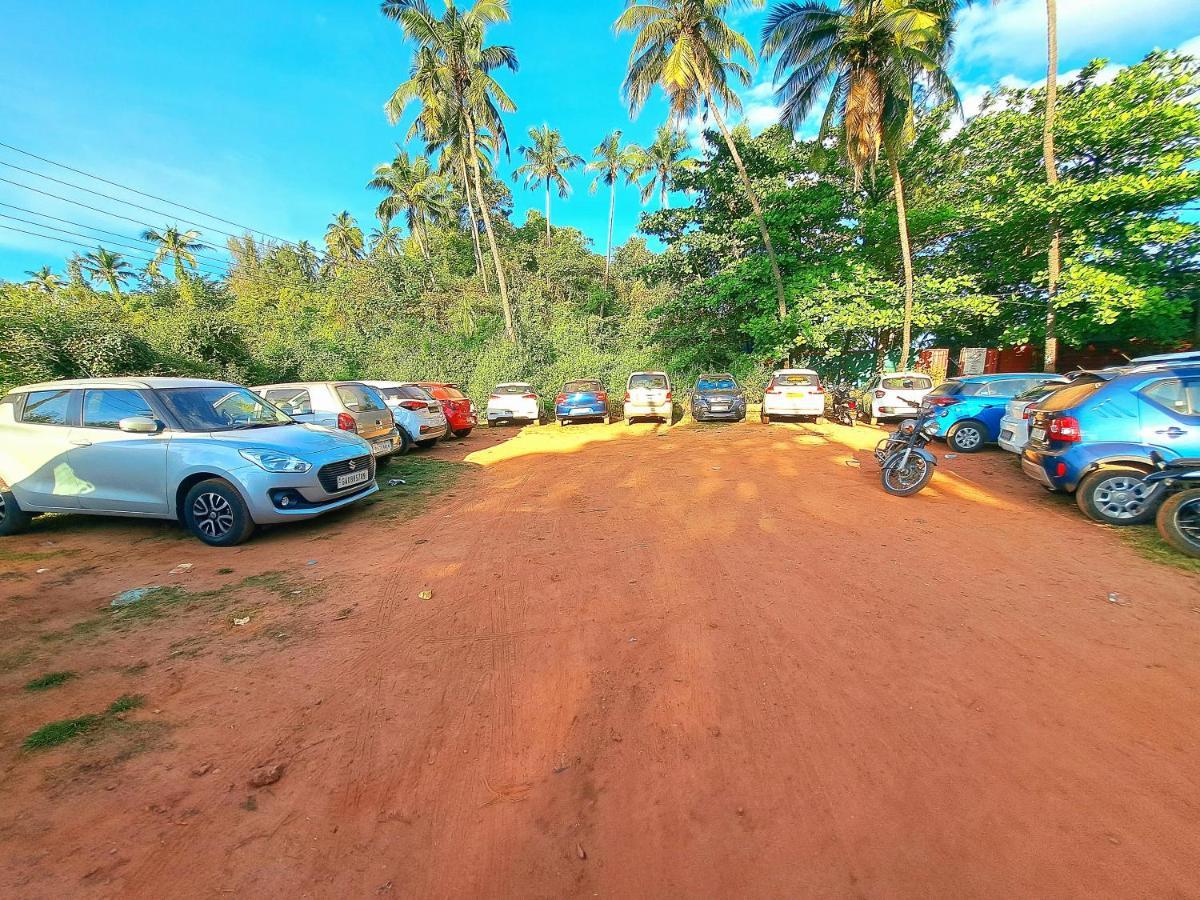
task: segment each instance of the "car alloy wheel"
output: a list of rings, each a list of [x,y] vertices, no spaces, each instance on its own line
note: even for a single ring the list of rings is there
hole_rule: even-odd
[[[967,425],[959,428],[955,432],[953,440],[958,450],[965,452],[969,452],[979,447],[983,442],[983,435],[977,427],[972,425]]]
[[[210,538],[217,539],[229,533],[234,524],[234,511],[226,498],[214,492],[205,492],[195,497],[192,507],[192,514],[196,527]]]
[[[1143,512],[1145,502],[1151,490],[1142,480],[1123,474],[1117,474],[1103,480],[1094,486],[1092,493],[1093,502],[1096,508],[1105,518],[1120,521],[1136,518]]]
[[[7,511],[7,505],[2,492],[0,492],[0,524],[4,523]]]

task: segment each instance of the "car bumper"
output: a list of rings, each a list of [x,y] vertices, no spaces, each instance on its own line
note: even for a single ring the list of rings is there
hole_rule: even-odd
[[[556,407],[555,412],[556,417],[560,419],[569,419],[602,418],[608,415],[608,410],[601,406],[594,406]]]
[[[821,416],[825,411],[825,405],[823,397],[812,401],[784,402],[764,403],[763,408],[764,415],[786,417]]]
[[[232,473],[249,509],[251,517],[256,524],[270,524],[311,518],[353,504],[377,492],[378,484],[369,474],[365,481],[340,491],[328,492],[321,483],[319,473],[322,466],[348,459],[344,450],[315,460],[309,472],[301,474],[269,473],[255,466],[242,468]],[[285,505],[276,499],[287,495],[289,503]]]
[[[1068,453],[1058,453],[1046,450],[1033,449],[1027,446],[1021,452],[1021,464],[1023,473],[1045,487],[1057,492],[1073,492],[1082,478],[1086,461],[1082,467],[1077,460],[1071,460]]]
[[[1006,417],[1001,420],[998,441],[1000,447],[1012,453],[1021,453],[1028,441],[1028,426],[1025,420],[1016,420]]]
[[[372,454],[376,459],[392,455],[400,449],[399,430],[394,427],[389,433],[364,439],[370,444]]]
[[[488,423],[496,422],[517,421],[536,421],[539,417],[538,411],[534,409],[491,409],[489,408],[486,413]]]
[[[419,427],[419,434],[411,436],[414,441],[420,441],[435,440],[445,435],[448,430],[448,425],[444,421],[440,423],[433,422],[431,423],[422,423]]]
[[[698,421],[721,420],[739,420],[745,417],[746,411],[745,406],[733,406],[724,410],[715,410],[710,407],[693,406],[693,417]]]
[[[673,405],[669,403],[657,405],[653,404],[624,404],[623,411],[625,419],[644,417],[657,417],[670,418],[673,414]]]
[[[893,419],[914,418],[918,416],[920,412],[920,407],[914,406],[911,407],[898,404],[889,404],[891,405],[872,406],[872,416],[877,419]]]

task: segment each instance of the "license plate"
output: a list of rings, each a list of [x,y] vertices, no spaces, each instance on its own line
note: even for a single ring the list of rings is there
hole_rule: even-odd
[[[1013,436],[1013,432],[1007,429],[1002,432],[1001,437],[1006,440],[1011,440]]]
[[[571,409],[571,415],[594,415],[595,413],[593,409],[589,408],[584,408],[579,407]]]
[[[394,449],[393,444],[390,440],[381,440],[379,441],[372,442],[372,448],[374,455],[379,455],[389,453]]]
[[[512,415],[512,411],[508,410],[493,410],[492,412],[494,417],[506,418],[510,418]]]
[[[336,482],[337,488],[340,490],[355,485],[367,482],[370,478],[370,473],[367,469],[362,471],[353,472],[338,476]]]
[[[809,396],[808,392],[789,392],[785,395],[790,398],[803,398]]]
[[[1046,431],[1044,428],[1036,427],[1031,430],[1031,438],[1036,441],[1044,441],[1046,435]]]
[[[713,404],[711,410],[717,412],[724,412],[729,410],[729,406],[725,404]]]

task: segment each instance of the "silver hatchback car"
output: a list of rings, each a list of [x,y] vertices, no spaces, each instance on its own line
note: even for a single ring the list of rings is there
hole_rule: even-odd
[[[0,399],[0,536],[22,532],[34,514],[49,512],[178,519],[199,539],[213,546],[231,546],[247,539],[256,526],[306,519],[357,502],[378,491],[371,445],[357,435],[297,422],[244,387],[219,381],[173,378],[114,378],[58,381],[16,388]]]
[[[362,382],[350,381],[300,382],[255,386],[250,389],[298,421],[354,433],[368,441],[375,457],[383,460],[404,451],[394,416],[378,391]]]

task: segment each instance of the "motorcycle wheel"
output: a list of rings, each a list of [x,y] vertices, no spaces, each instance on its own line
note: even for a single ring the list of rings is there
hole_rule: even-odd
[[[922,490],[931,479],[934,468],[922,457],[913,453],[902,467],[898,459],[894,463],[891,458],[886,462],[881,472],[881,483],[886,492],[895,496],[910,496]]]
[[[1200,558],[1200,489],[1179,492],[1169,497],[1159,508],[1156,521],[1157,527],[1164,540],[1175,549],[1184,554],[1196,558]]]

